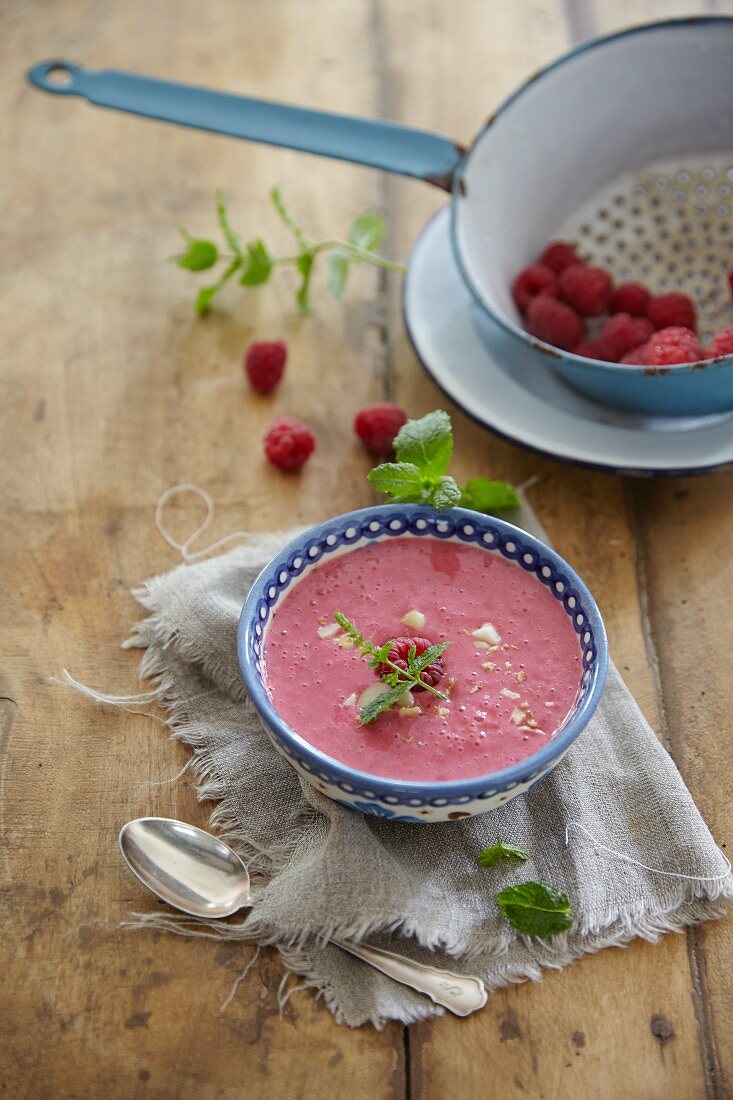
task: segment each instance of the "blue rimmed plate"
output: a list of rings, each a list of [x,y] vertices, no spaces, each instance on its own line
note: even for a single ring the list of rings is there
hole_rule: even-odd
[[[711,472],[733,465],[733,413],[692,419],[639,416],[603,406],[571,389],[532,357],[520,362],[513,347],[510,355],[504,353],[509,337],[476,306],[459,273],[450,242],[450,212],[445,208],[429,223],[414,247],[405,281],[403,307],[406,328],[418,358],[438,386],[471,417],[500,436],[523,447],[569,463],[622,474],[671,476]]]

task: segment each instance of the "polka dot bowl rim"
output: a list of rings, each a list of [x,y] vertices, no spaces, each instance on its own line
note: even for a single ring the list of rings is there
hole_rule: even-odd
[[[608,661],[608,643],[603,619],[593,596],[581,578],[556,551],[542,541],[506,521],[461,508],[439,511],[427,506],[385,504],[345,513],[305,530],[275,555],[256,578],[244,603],[237,630],[237,654],[244,685],[262,721],[288,758],[293,758],[310,773],[345,790],[377,799],[386,795],[425,800],[479,797],[505,790],[547,774],[584,729],[598,706],[605,684]],[[281,717],[263,685],[260,667],[267,622],[292,582],[315,568],[324,557],[342,548],[356,549],[385,538],[407,536],[458,540],[498,554],[534,575],[564,606],[583,649],[586,681],[570,718],[551,741],[534,754],[506,768],[485,774],[445,781],[404,780],[362,772],[315,748]],[[575,621],[582,615],[582,629]]]

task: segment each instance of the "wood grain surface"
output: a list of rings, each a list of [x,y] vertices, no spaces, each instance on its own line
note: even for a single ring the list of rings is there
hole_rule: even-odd
[[[129,910],[151,905],[119,863],[115,834],[126,818],[146,814],[178,816],[205,825],[209,808],[197,803],[190,776],[171,781],[188,757],[154,720],[92,705],[48,679],[63,667],[105,690],[135,691],[137,656],[119,649],[139,611],[128,591],[140,580],[177,562],[152,525],[155,503],[163,489],[186,480],[204,484],[218,504],[214,535],[313,521],[370,501],[366,458],[349,433],[352,414],[368,400],[393,397],[417,415],[446,403],[418,366],[403,334],[398,280],[363,268],[341,306],[319,293],[315,318],[297,318],[287,275],[258,292],[231,291],[205,321],[192,314],[193,280],[165,261],[176,248],[176,222],[205,234],[214,226],[213,193],[223,186],[242,231],[286,245],[266,197],[276,181],[314,237],[339,234],[362,209],[380,208],[390,219],[389,253],[403,259],[427,219],[446,199],[435,189],[362,169],[146,122],[32,91],[23,80],[28,64],[54,54],[96,68],[113,67],[419,125],[468,142],[495,104],[519,81],[582,37],[661,15],[733,10],[730,0],[701,5],[645,0],[379,0],[179,1],[7,0],[0,10],[2,264],[0,405],[3,476],[0,744],[3,981],[1,987],[0,1090],[12,1098],[400,1100],[486,1100],[515,1097],[674,1100],[733,1096],[733,926],[730,920],[581,960],[562,972],[499,993],[477,1017],[376,1030],[340,1028],[311,993],[297,992],[280,1017],[275,996],[284,972],[276,954],[264,952],[225,1013],[219,1009],[252,949],[117,929]],[[521,480],[537,475],[532,500],[557,547],[585,577],[602,604],[617,664],[668,747],[720,843],[733,832],[730,752],[733,630],[732,477],[633,482],[565,467],[503,444],[449,406],[454,420],[458,470]],[[259,442],[266,423],[278,412],[303,416],[317,431],[319,448],[300,478],[287,479],[263,464]],[[239,360],[250,339],[281,336],[291,344],[289,374],[274,398],[256,398],[243,384]],[[178,502],[173,520],[184,532],[195,527],[201,511],[189,500]]]

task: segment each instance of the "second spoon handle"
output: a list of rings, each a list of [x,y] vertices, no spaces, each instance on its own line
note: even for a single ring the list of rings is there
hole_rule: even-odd
[[[368,963],[389,977],[425,995],[458,1016],[467,1016],[485,1006],[488,997],[483,981],[477,977],[460,975],[447,970],[420,963],[386,950],[372,946],[335,939],[331,941],[342,949]]]

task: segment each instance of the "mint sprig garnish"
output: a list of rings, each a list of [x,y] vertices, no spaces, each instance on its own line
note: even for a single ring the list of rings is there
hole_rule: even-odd
[[[541,882],[532,881],[505,888],[498,894],[496,899],[501,912],[517,930],[525,934],[545,938],[555,935],[571,927],[573,920],[572,909],[567,895],[551,885]]]
[[[380,665],[385,665],[390,669],[379,677],[390,690],[384,692],[360,709],[359,722],[363,725],[370,724],[381,714],[390,709],[407,691],[418,686],[445,702],[447,696],[421,678],[422,673],[446,651],[451,642],[438,643],[429,646],[418,656],[414,645],[409,648],[406,670],[393,662],[390,657],[393,644],[391,640],[379,647],[364,636],[347,616],[337,609],[332,616],[351,639],[363,658],[369,658],[369,668],[375,668]]]
[[[273,256],[261,238],[257,236],[244,244],[231,225],[225,198],[220,191],[216,197],[217,220],[226,247],[221,251],[214,241],[194,237],[180,226],[185,244],[184,250],[174,258],[180,268],[196,273],[212,269],[220,263],[223,271],[214,283],[200,288],[196,298],[196,311],[203,315],[210,309],[213,299],[236,274],[240,285],[251,288],[267,283],[276,267],[291,267],[299,275],[295,298],[302,314],[311,313],[311,285],[318,256],[328,252],[327,283],[333,296],[339,300],[344,294],[350,269],[354,264],[368,263],[390,271],[404,273],[406,268],[377,254],[376,250],[386,234],[386,223],[378,213],[370,212],[359,215],[351,225],[346,239],[331,238],[320,241],[313,241],[297,223],[286,206],[279,188],[274,186],[270,194],[273,205],[282,222],[293,235],[297,250],[292,254],[278,257]]]
[[[477,857],[478,864],[483,867],[493,867],[503,859],[525,862],[531,858],[531,853],[520,847],[505,841],[498,836],[496,842],[489,847],[484,848]]]
[[[395,461],[381,464],[370,471],[367,478],[374,489],[387,495],[389,503],[412,503],[427,504],[439,509],[446,509],[459,505],[489,514],[519,507],[520,501],[514,489],[509,484],[480,477],[472,479],[461,489],[455,479],[447,473],[453,451],[452,427],[449,415],[440,409],[416,420],[408,420],[394,439]]]

